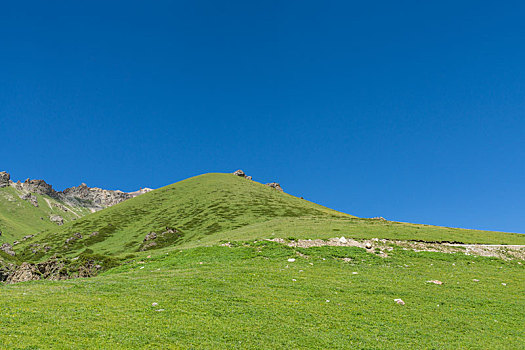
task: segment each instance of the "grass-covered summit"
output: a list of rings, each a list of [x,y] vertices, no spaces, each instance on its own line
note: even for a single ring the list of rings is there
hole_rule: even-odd
[[[523,235],[494,232],[458,229],[360,218],[333,210],[297,197],[276,190],[268,186],[230,174],[212,173],[193,177],[148,193],[69,223],[60,228],[45,231],[34,239],[24,243],[19,249],[23,257],[30,260],[40,259],[57,253],[69,255],[75,255],[83,252],[110,255],[131,253],[146,249],[156,249],[168,246],[194,246],[215,244],[221,241],[274,238],[329,238],[339,236],[358,238],[379,238],[434,241],[448,241],[472,243],[521,244],[525,241]],[[151,240],[144,241],[148,234]]]

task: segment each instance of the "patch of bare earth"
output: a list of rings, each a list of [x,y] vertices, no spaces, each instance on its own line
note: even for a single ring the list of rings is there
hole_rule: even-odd
[[[477,256],[494,257],[506,260],[510,260],[514,259],[525,260],[525,245],[497,245],[475,244],[459,244],[428,242],[421,242],[380,239],[376,238],[368,240],[356,240],[343,237],[336,237],[325,240],[321,239],[294,240],[289,241],[279,238],[271,239],[270,241],[286,244],[291,247],[298,247],[303,248],[327,246],[335,246],[358,247],[365,249],[370,253],[376,253],[381,256],[388,257],[388,252],[393,250],[394,245],[406,250],[412,250],[416,252],[437,252],[453,254],[461,254]]]

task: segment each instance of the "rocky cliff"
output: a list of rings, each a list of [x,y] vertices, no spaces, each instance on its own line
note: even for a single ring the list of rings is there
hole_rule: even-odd
[[[107,190],[99,188],[93,188],[89,187],[84,183],[79,186],[68,188],[63,191],[55,191],[52,186],[43,180],[35,180],[27,179],[23,182],[15,182],[11,181],[9,172],[0,172],[0,188],[10,186],[21,192],[21,198],[27,200],[32,199],[31,194],[38,194],[48,196],[62,202],[67,205],[86,208],[93,212],[112,206],[130,198],[132,198],[152,190],[147,187],[138,191],[128,193],[117,190]],[[31,202],[35,205],[36,198]]]

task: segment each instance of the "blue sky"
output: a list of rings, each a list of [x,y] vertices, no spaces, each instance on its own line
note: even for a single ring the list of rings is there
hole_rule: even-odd
[[[160,187],[194,175],[209,172],[232,172],[240,167],[260,182],[279,181],[287,192],[336,209],[364,217],[381,216],[394,220],[459,227],[525,232],[525,3],[518,1],[494,2],[472,1],[389,1],[363,2],[341,1],[188,1],[125,1],[23,1],[0,5],[0,170],[8,170],[14,179],[43,178],[60,190],[84,182],[91,186],[127,190],[143,187]]]

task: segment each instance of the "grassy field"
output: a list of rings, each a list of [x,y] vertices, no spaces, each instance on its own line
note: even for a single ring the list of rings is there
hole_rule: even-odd
[[[266,349],[286,348],[301,349],[459,349],[522,349],[525,342],[523,323],[525,316],[525,300],[524,267],[516,262],[454,254],[415,252],[396,249],[386,259],[353,247],[290,248],[275,242],[252,242],[231,247],[203,247],[181,250],[172,248],[155,251],[150,259],[142,252],[132,261],[94,278],[57,282],[41,281],[0,286],[0,344],[7,349],[180,349],[241,348]],[[433,279],[444,281],[443,285],[426,283]],[[393,302],[397,298],[404,300],[405,306]]]
[[[458,229],[357,218],[272,189],[267,186],[229,174],[206,174],[185,180],[126,201],[117,205],[69,223],[58,229],[48,230],[17,248],[25,260],[44,259],[56,253],[74,256],[84,251],[107,255],[115,255],[138,251],[143,245],[144,237],[150,232],[162,233],[168,227],[176,229],[178,233],[166,235],[162,241],[158,240],[158,247],[177,245],[187,247],[215,244],[223,240],[242,240],[281,237],[312,238],[326,238],[337,237],[407,239],[434,241],[454,241],[468,243],[525,244],[525,236],[518,234]],[[42,250],[35,254],[27,246],[35,243],[53,248],[46,253]],[[66,240],[79,232],[83,237],[66,244]]]
[[[358,247],[324,247],[297,248],[264,239],[326,239],[343,236],[355,239],[384,238],[388,239],[497,244],[525,244],[525,235],[451,228],[360,218],[338,212],[230,174],[205,174],[162,188],[69,223],[60,228],[52,227],[15,247],[17,254],[14,258],[0,252],[0,260],[15,262],[45,260],[55,253],[67,258],[69,268],[93,253],[118,265],[93,278],[62,281],[36,281],[0,286],[0,349],[277,349],[524,349],[523,321],[525,317],[525,262],[465,255],[462,250],[453,254],[409,250],[392,244],[385,257]],[[168,228],[170,233],[156,240],[158,249],[140,251],[145,235],[152,231],[160,234]],[[77,232],[80,238],[64,243]],[[26,213],[23,202],[20,211],[7,214]],[[393,299],[402,299],[406,305],[398,305]],[[429,280],[443,281],[442,285],[432,284]]]

